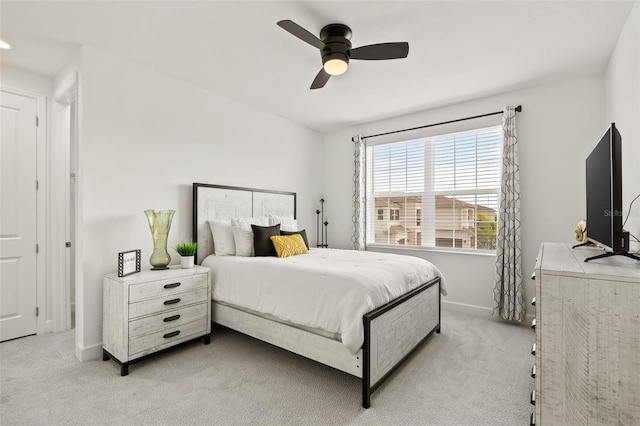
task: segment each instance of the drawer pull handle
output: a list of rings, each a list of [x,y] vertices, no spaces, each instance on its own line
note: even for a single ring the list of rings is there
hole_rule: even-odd
[[[180,314],[176,315],[165,318],[164,319],[163,321],[165,322],[169,322],[174,321],[180,318]]]
[[[174,337],[180,334],[180,330],[179,330],[168,333],[163,336],[165,338],[169,338]]]
[[[537,354],[536,353],[536,344],[535,342],[532,346],[531,353],[533,355]]]
[[[534,280],[535,280],[536,276],[536,272],[533,272],[531,276],[531,279]]]
[[[536,420],[535,413],[532,413],[531,416],[530,420],[530,424],[531,426],[535,426],[536,424]]]
[[[536,297],[533,297],[531,304],[532,306],[536,306]]]
[[[179,298],[174,299],[168,300],[164,302],[164,305],[170,305],[174,304],[179,303],[181,299]]]
[[[537,404],[536,403],[536,392],[534,389],[531,394],[530,403],[533,405]]]
[[[180,286],[182,284],[179,282],[175,282],[177,283],[173,283],[164,285],[164,288],[167,289],[175,288]]]
[[[536,326],[536,320],[535,317],[532,321],[531,326],[531,328],[535,330]],[[165,303],[166,305],[166,302]]]
[[[531,377],[534,378],[536,377],[536,365],[534,364],[532,368]]]

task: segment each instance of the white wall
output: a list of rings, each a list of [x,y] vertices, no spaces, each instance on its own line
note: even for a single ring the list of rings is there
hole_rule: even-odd
[[[605,76],[607,105],[605,126],[614,121],[622,136],[622,144],[623,162],[622,166],[623,178],[623,200],[624,214],[626,218],[630,202],[640,194],[640,2],[636,2],[621,33],[607,68]],[[640,239],[640,198],[634,204],[625,228]],[[631,244],[631,250],[636,251],[640,249],[640,244]]]
[[[83,330],[78,339],[81,360],[96,358],[101,354],[102,320],[102,275],[117,270],[117,252],[142,248],[143,267],[149,267],[148,260],[152,251],[152,239],[143,210],[148,209],[176,209],[167,246],[191,239],[191,194],[193,182],[220,184],[298,192],[298,223],[309,230],[315,229],[314,206],[320,195],[322,154],[321,136],[305,127],[125,61],[90,47],[83,48],[82,103],[83,115],[80,142],[78,181],[82,207],[83,293],[78,293],[76,303],[82,303]],[[180,263],[177,254],[171,249],[172,263]]]
[[[605,95],[603,74],[515,91],[474,101],[370,123],[331,132],[324,136],[324,149],[325,175],[323,191],[327,200],[326,207],[331,220],[331,247],[351,248],[351,185],[353,162],[351,136],[359,133],[364,135],[440,122],[500,110],[506,105],[523,105],[523,112],[517,115],[521,177],[522,260],[527,305],[534,293],[533,281],[529,280],[540,243],[544,241],[556,241],[573,242],[576,223],[585,216],[585,195],[584,160],[605,129],[603,125]],[[431,261],[441,269],[448,282],[450,295],[442,301],[462,305],[470,305],[488,313],[491,307],[495,256],[460,254],[433,251],[399,250],[397,252],[421,256]]]
[[[5,86],[29,91],[47,96],[51,96],[53,88],[53,80],[49,77],[4,64],[0,64],[0,80],[2,85]]]

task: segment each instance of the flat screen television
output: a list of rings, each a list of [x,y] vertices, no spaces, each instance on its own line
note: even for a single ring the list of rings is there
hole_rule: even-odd
[[[637,256],[629,253],[629,233],[623,230],[622,177],[621,135],[613,122],[586,159],[587,239],[604,248],[606,253],[585,259],[586,262],[593,259],[617,255],[622,255],[640,260]]]

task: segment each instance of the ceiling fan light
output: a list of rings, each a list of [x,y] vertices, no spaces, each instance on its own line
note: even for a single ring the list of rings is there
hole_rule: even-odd
[[[335,59],[330,59],[326,61],[323,65],[324,71],[331,75],[340,75],[344,73],[348,69],[348,64],[344,59],[333,58]]]

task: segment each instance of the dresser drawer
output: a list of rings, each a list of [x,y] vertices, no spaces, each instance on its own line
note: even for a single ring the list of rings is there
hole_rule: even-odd
[[[207,280],[207,274],[197,274],[195,275],[185,276],[174,278],[165,279],[132,285],[129,286],[129,301],[133,302],[146,299],[171,295],[200,287],[205,287],[208,285]]]
[[[129,322],[129,337],[133,338],[156,331],[163,330],[168,327],[176,327],[193,321],[200,318],[207,317],[208,304],[204,302],[199,304],[172,310],[159,314],[148,317],[145,317]]]
[[[207,317],[178,326],[168,328],[167,329],[135,338],[129,340],[129,356],[145,351],[156,350],[163,349],[163,345],[169,345],[173,342],[193,336],[201,335],[207,333]]]
[[[155,298],[129,304],[129,319],[140,317],[146,315],[160,313],[181,307],[207,301],[207,286],[186,292],[169,294],[164,297]]]

